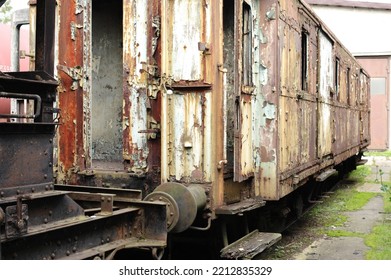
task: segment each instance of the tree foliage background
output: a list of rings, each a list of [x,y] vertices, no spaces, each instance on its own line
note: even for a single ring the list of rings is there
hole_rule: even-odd
[[[7,0],[0,8],[0,23],[9,23],[11,20],[12,15],[12,11],[11,0]],[[0,0],[0,1],[1,3],[2,1]]]

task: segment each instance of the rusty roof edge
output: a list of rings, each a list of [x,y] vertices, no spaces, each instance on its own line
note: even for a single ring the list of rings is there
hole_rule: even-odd
[[[346,47],[339,39],[331,30],[320,17],[319,17],[310,4],[310,2],[316,2],[325,1],[323,2],[329,1],[327,0],[299,0],[300,3],[307,9],[307,13],[308,13],[315,18],[319,28],[324,32],[336,43],[343,49],[348,53],[352,55],[353,56],[355,61],[362,71],[367,75],[369,75],[368,74],[357,59],[354,56],[351,51],[349,51]],[[340,0],[329,0],[332,4],[335,1],[342,1]]]
[[[391,10],[391,4],[387,3],[371,2],[356,1],[336,0],[305,0],[308,4],[316,6],[333,6],[337,7],[356,8],[365,9],[384,10]]]

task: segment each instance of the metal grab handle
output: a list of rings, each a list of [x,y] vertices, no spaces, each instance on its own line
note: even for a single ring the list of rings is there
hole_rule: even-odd
[[[30,94],[16,93],[0,92],[0,97],[7,98],[15,98],[31,100],[35,100],[36,105],[35,114],[31,115],[11,114],[0,114],[0,118],[31,118],[33,119],[38,117],[41,113],[41,105],[42,101],[40,96],[36,94]]]

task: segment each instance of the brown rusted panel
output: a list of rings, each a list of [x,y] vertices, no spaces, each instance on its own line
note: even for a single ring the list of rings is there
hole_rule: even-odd
[[[279,60],[280,54],[277,50],[279,45],[278,40],[278,30],[279,6],[277,1],[270,0],[268,1],[260,1],[259,8],[259,16],[260,28],[263,37],[260,41],[259,49],[260,53],[260,92],[263,98],[261,101],[263,120],[261,123],[259,131],[260,138],[259,140],[260,158],[256,165],[255,178],[254,176],[255,193],[266,199],[275,199],[278,195],[278,183],[277,176],[279,151],[278,136],[278,111],[280,80]]]
[[[83,115],[83,90],[80,83],[81,76],[74,76],[67,70],[74,69],[83,69],[83,32],[83,28],[72,28],[72,26],[83,26],[83,12],[77,12],[76,1],[66,1],[64,0],[59,2],[59,16],[61,20],[59,22],[59,36],[58,41],[61,42],[61,47],[58,52],[58,75],[60,84],[58,102],[61,109],[61,113],[58,137],[58,166],[59,174],[58,181],[63,182],[76,183],[74,178],[71,176],[74,171],[85,168],[85,163],[82,155],[86,154],[82,147],[84,147],[83,129],[84,120]]]
[[[161,26],[161,10],[160,1],[155,0],[148,4],[148,18],[153,20],[148,21],[148,42],[150,42],[148,50],[148,56],[153,64],[160,68],[161,62],[161,46],[160,42]],[[148,159],[148,177],[151,185],[158,185],[161,181],[160,171],[161,157],[161,148],[160,127],[159,131],[154,139],[150,139],[148,143],[149,152]],[[157,125],[161,123],[161,95],[157,93],[156,98],[150,100],[150,108],[148,112],[152,119],[156,121]],[[148,81],[150,88],[155,88],[158,82],[156,77],[150,77]],[[153,127],[149,127],[150,130]]]
[[[264,199],[276,200],[290,193],[310,177],[328,166],[339,163],[353,156],[364,144],[362,140],[366,125],[361,116],[369,113],[355,104],[359,101],[358,92],[358,77],[359,67],[352,56],[341,46],[337,40],[317,18],[308,5],[301,1],[279,1],[274,12],[270,7],[266,8],[269,26],[275,17],[278,34],[274,46],[269,34],[267,46],[261,46],[261,57],[266,53],[269,59],[275,57],[278,71],[273,73],[263,91],[266,100],[271,97],[279,98],[278,102],[269,102],[278,106],[278,122],[274,129],[278,129],[277,152],[273,153],[272,139],[277,133],[262,129],[263,138],[267,140],[262,148],[262,172],[256,178],[255,183],[260,185],[260,194]],[[277,89],[268,88],[275,77]],[[304,37],[307,41],[306,46],[307,50],[303,51]],[[307,55],[307,65],[304,65],[303,55]],[[278,53],[274,52],[272,47],[278,48]],[[306,75],[306,80],[304,84],[302,75]],[[273,159],[274,154],[275,158],[274,162],[266,162]],[[271,4],[264,0],[265,5]],[[262,24],[262,29],[267,25]],[[363,98],[367,100],[363,92]]]

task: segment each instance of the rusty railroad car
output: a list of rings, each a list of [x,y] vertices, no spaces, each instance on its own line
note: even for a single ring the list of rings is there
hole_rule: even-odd
[[[156,258],[169,243],[169,249],[190,239],[205,238],[226,258],[252,257],[280,238],[280,232],[292,218],[300,216],[304,208],[311,203],[322,190],[322,182],[336,173],[344,174],[360,164],[363,152],[370,143],[369,126],[369,76],[305,2],[300,0],[158,0],[140,0],[88,1],[58,0],[57,21],[52,16],[46,23],[57,30],[55,80],[58,84],[55,107],[42,107],[56,117],[56,132],[53,145],[53,172],[46,170],[45,184],[49,184],[49,190],[64,193],[90,211],[88,202],[108,219],[118,209],[124,211],[130,207],[135,209],[134,223],[119,226],[135,228],[137,233],[121,236],[122,248],[140,247],[152,249]],[[102,252],[98,254],[94,244],[85,255],[66,250],[69,258],[107,257]],[[107,205],[98,201],[103,191],[119,205]],[[12,194],[16,209],[20,208],[27,196]],[[37,0],[50,8],[53,14],[53,1]],[[42,53],[36,51],[37,61],[49,47],[40,45]],[[136,192],[135,197],[122,197],[122,192]],[[243,249],[243,239],[252,247]],[[22,183],[32,184],[25,175]],[[32,0],[32,13],[38,12]],[[111,247],[109,257],[118,251]],[[99,235],[99,227],[90,229]],[[2,159],[2,175],[6,162]],[[9,187],[1,181],[1,189]],[[139,242],[145,237],[145,245]]]

